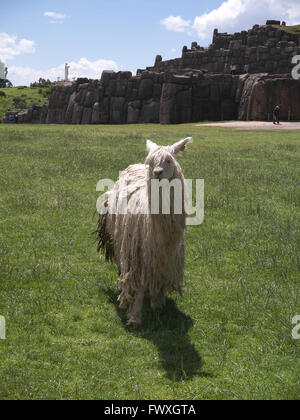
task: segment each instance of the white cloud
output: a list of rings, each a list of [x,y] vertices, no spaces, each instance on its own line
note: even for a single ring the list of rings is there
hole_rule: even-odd
[[[35,42],[31,40],[22,39],[18,42],[18,37],[14,35],[10,35],[6,33],[0,33],[0,59],[5,60],[9,60],[21,54],[31,54],[35,52]]]
[[[66,15],[59,13],[53,12],[49,12],[49,11],[44,13],[44,16],[52,19],[54,20],[49,21],[49,23],[54,24],[62,24],[64,21],[66,17]]]
[[[65,64],[58,65],[59,66],[43,70],[34,69],[30,67],[10,66],[8,68],[8,79],[15,85],[28,85],[32,82],[36,81],[40,78],[50,79],[52,81],[56,81],[59,76],[62,80],[64,78],[65,70]],[[77,62],[69,62],[70,67],[69,74],[70,80],[74,77],[87,77],[93,79],[100,79],[103,70],[118,70],[118,66],[116,62],[112,60],[99,59],[99,60],[92,62],[86,58],[82,58]]]
[[[169,30],[177,32],[185,32],[190,35],[195,32],[200,39],[211,39],[214,28],[218,28],[220,32],[232,32],[250,29],[255,24],[265,24],[267,19],[285,20],[288,25],[300,24],[300,15],[299,0],[285,0],[285,2],[280,2],[277,0],[226,0],[217,8],[194,18],[193,24],[189,21],[183,20],[179,15],[175,18],[172,16],[161,21],[162,24]],[[179,22],[183,22],[182,26]]]
[[[191,23],[191,21],[187,21],[182,18],[183,17],[177,16],[169,16],[169,17],[162,20],[161,19],[161,24],[165,26],[167,30],[172,31],[179,32],[183,32],[187,31],[190,27]]]

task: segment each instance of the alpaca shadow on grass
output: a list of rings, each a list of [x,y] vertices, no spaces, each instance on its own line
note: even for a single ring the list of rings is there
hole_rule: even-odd
[[[167,298],[165,308],[160,312],[154,312],[150,307],[149,299],[145,299],[145,303],[143,313],[143,322],[142,326],[136,327],[131,327],[127,326],[126,310],[120,309],[117,300],[119,292],[110,288],[104,291],[108,297],[110,302],[113,303],[120,318],[125,328],[138,337],[141,337],[153,342],[159,351],[161,363],[166,372],[166,376],[173,381],[178,381],[191,378],[196,375],[201,376],[211,376],[202,370],[203,364],[200,356],[192,343],[188,334],[189,329],[193,326],[193,322],[191,318],[180,311],[173,300]]]

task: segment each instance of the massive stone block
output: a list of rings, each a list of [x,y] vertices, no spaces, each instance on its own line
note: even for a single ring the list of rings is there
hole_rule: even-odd
[[[106,97],[99,103],[99,116],[100,124],[109,124],[110,120],[110,98]]]
[[[93,107],[92,114],[92,124],[100,124],[100,106],[99,102],[96,102]]]
[[[127,124],[138,123],[140,120],[141,105],[141,101],[140,100],[136,100],[128,103],[127,118]]]
[[[245,79],[243,91],[240,102],[238,117],[241,120],[271,120],[273,111],[276,105],[281,105],[281,119],[300,120],[300,81],[291,79],[289,76],[277,75],[259,74],[249,76]]]
[[[126,116],[125,115],[125,98],[123,97],[112,97],[110,101],[110,117],[109,122],[112,124],[123,124],[125,121]]]
[[[285,120],[289,118],[292,120],[300,120],[300,84],[298,81],[279,78],[273,78],[258,81],[253,87],[249,108],[249,120],[271,120],[273,110],[278,103],[281,107],[281,118]]]
[[[147,79],[142,79],[139,85],[138,95],[139,99],[149,99],[153,97],[153,80],[149,78],[145,78]]]
[[[155,99],[151,99],[149,100],[144,102],[141,112],[140,117],[140,122],[145,123],[159,123],[159,121],[160,103],[154,100]]]
[[[92,109],[91,107],[89,108],[84,107],[83,110],[82,119],[81,124],[91,124],[92,120]]]
[[[186,84],[166,83],[163,85],[160,106],[160,123],[164,124],[183,123],[190,122],[192,117],[192,87],[189,79]]]
[[[82,120],[83,110],[83,106],[78,103],[75,103],[73,112],[72,117],[72,123],[75,124],[81,124]]]

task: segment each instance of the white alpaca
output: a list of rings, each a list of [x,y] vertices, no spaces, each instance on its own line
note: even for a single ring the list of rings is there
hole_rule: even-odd
[[[180,166],[174,157],[183,150],[192,139],[186,138],[171,146],[159,146],[149,140],[147,142],[148,155],[145,164],[130,165],[120,176],[113,189],[101,196],[102,209],[99,219],[97,232],[99,242],[98,251],[105,250],[107,259],[114,260],[117,264],[120,275],[121,294],[118,299],[122,308],[128,307],[128,325],[134,325],[142,323],[142,309],[145,292],[149,294],[152,309],[161,309],[165,302],[165,292],[170,291],[176,291],[182,294],[182,284],[184,269],[184,235],[186,216],[184,209],[184,177]],[[160,201],[158,214],[151,214],[151,180],[166,180],[179,182],[181,187],[181,196],[182,210],[179,215],[174,209],[174,191],[172,188],[169,201],[170,207],[170,214],[164,214]]]

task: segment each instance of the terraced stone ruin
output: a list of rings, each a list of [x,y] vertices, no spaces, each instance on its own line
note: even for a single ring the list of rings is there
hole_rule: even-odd
[[[193,42],[190,49],[183,47],[182,57],[173,60],[163,61],[161,56],[156,57],[154,66],[138,70],[134,77],[131,72],[122,72],[104,71],[100,80],[79,79],[71,84],[53,86],[49,103],[41,107],[30,108],[27,112],[19,116],[19,122],[37,123],[86,124],[111,124],[156,123],[166,124],[223,120],[271,120],[273,107],[281,103],[281,119],[300,120],[300,81],[292,79],[291,72],[293,67],[292,58],[300,53],[300,33],[287,31],[286,25],[276,21],[268,21],[266,26],[255,25],[252,29],[233,34],[221,33],[216,29],[213,35],[213,42],[208,48],[204,48]]]

